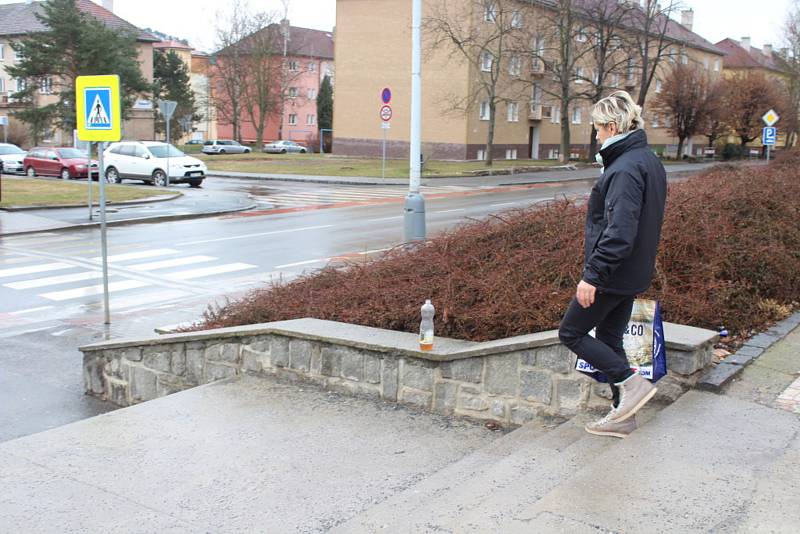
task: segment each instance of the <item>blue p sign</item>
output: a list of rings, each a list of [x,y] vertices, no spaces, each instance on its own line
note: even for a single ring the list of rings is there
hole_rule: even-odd
[[[776,145],[777,137],[777,128],[773,127],[764,127],[762,134],[762,144],[766,146],[772,146]]]

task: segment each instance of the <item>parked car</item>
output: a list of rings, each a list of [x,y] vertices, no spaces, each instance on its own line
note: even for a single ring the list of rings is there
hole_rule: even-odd
[[[204,143],[204,141],[200,139],[192,139],[188,141],[187,140],[186,145],[203,145]]]
[[[167,162],[169,158],[169,184],[187,183],[192,187],[199,187],[205,178],[207,171],[206,165],[198,159],[185,154],[172,145],[163,142],[141,141],[130,141],[111,144],[104,153],[107,180],[114,183],[122,183],[124,179],[139,180],[159,186],[167,186]]]
[[[24,160],[26,152],[14,144],[0,143],[0,172],[20,174],[24,174]]]
[[[308,152],[308,148],[297,142],[286,140],[282,140],[280,141],[274,141],[263,146],[263,151],[270,153],[299,153],[304,154]]]
[[[68,147],[35,147],[28,152],[23,161],[25,172],[29,177],[44,176],[53,176],[60,177],[65,180],[83,178],[87,178],[89,173],[89,161],[86,152],[79,149]],[[91,166],[92,178],[94,179],[98,176],[97,162],[93,160]]]
[[[202,152],[206,154],[246,154],[251,152],[251,148],[240,144],[239,142],[232,140],[209,140],[202,143],[204,144]]]

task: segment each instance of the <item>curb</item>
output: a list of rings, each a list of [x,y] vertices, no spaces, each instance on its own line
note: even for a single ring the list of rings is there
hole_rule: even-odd
[[[121,226],[133,224],[145,224],[169,221],[205,218],[209,218],[234,213],[251,210],[258,206],[254,203],[239,208],[209,212],[189,214],[171,215],[128,219],[124,219],[106,222],[106,226]],[[33,230],[28,230],[17,232],[9,232],[0,234],[0,237],[33,234],[44,232],[53,232],[78,229],[92,228],[100,226],[100,222],[90,222],[88,223],[75,224],[52,228],[44,228]]]
[[[751,338],[734,353],[728,356],[713,368],[700,377],[695,387],[710,392],[718,393],[756,359],[774,344],[780,341],[800,325],[800,311],[797,311],[784,320],[780,321],[767,330]]]
[[[51,210],[73,208],[89,208],[85,202],[80,204],[55,205],[33,206],[11,206],[0,208],[0,211],[15,212],[19,212],[41,210]],[[107,206],[121,206],[141,204],[146,204],[169,201],[184,196],[179,192],[172,195],[168,195],[149,197],[137,200],[132,200],[115,202],[109,201],[105,202]]]
[[[407,181],[375,179],[366,176],[368,181],[362,181],[348,180],[345,178],[333,180],[328,180],[311,177],[304,177],[300,176],[296,177],[254,176],[243,176],[223,174],[216,174],[210,171],[206,176],[216,178],[227,178],[258,181],[276,181],[325,184],[350,185],[408,185]]]

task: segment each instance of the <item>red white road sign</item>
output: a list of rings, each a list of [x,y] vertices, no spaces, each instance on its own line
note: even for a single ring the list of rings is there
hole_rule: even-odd
[[[386,122],[390,121],[393,115],[392,109],[391,106],[387,105],[383,105],[380,109],[380,117],[382,121]]]

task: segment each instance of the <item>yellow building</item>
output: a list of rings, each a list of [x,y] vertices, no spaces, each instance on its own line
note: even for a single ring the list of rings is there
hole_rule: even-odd
[[[410,119],[411,3],[406,0],[337,0],[336,50],[337,78],[334,112],[334,154],[380,156],[384,132],[379,115],[383,88],[391,88],[393,117],[387,135],[387,153],[394,158],[407,157]],[[425,157],[459,160],[486,159],[485,148],[489,124],[485,106],[477,100],[464,112],[447,111],[450,102],[467,99],[480,76],[475,63],[463,60],[444,46],[432,51],[430,34],[425,33],[422,77],[423,93],[423,152]],[[559,153],[561,120],[570,121],[571,141],[570,156],[587,158],[590,134],[590,100],[579,100],[570,109],[570,117],[561,117],[557,101],[534,86],[527,94],[512,96],[497,106],[493,157],[497,159],[556,159]],[[712,73],[721,74],[723,52],[691,30],[693,12],[686,11],[681,25],[670,20],[668,31],[672,61],[693,62]],[[668,133],[668,119],[645,110],[649,140],[657,151],[675,155],[678,140]],[[471,0],[448,0],[451,14],[460,16],[480,31],[480,25],[493,23],[484,12],[470,12],[477,3]],[[539,20],[545,2],[519,1],[519,24]],[[672,64],[665,60],[651,86],[649,103],[661,89],[661,85]],[[638,90],[637,75],[623,75],[611,80],[619,89]],[[543,70],[535,71],[536,65],[526,65],[508,68],[522,70],[522,74],[549,83]],[[701,154],[705,138],[700,136],[688,141],[687,154]],[[430,17],[436,0],[423,2],[423,18]],[[581,66],[587,79],[592,75],[592,65],[588,63]]]

